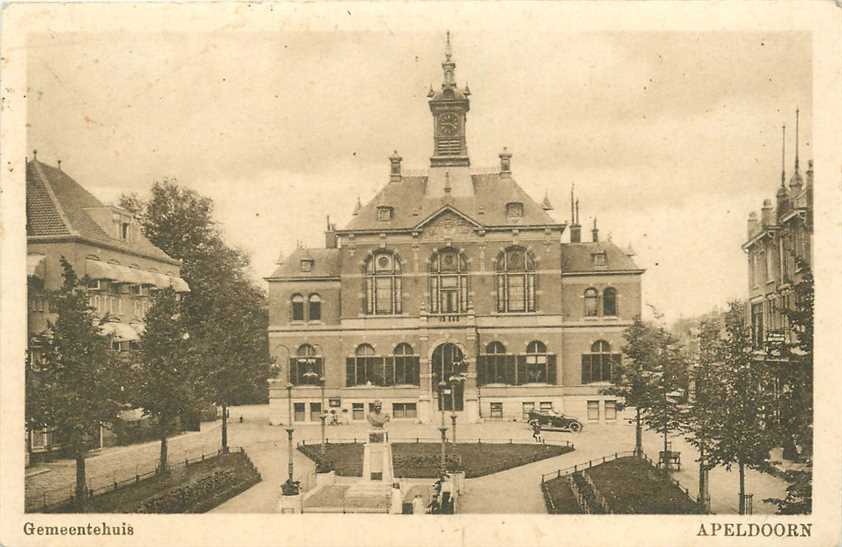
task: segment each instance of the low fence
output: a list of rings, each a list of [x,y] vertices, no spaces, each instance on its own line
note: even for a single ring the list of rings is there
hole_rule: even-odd
[[[89,478],[87,485],[88,497],[94,497],[139,483],[143,480],[154,477],[158,472],[158,461],[153,464],[146,465],[141,469],[140,464],[136,464],[134,474],[129,470],[121,470],[119,479],[116,471],[112,472],[110,477],[106,476]],[[49,490],[26,487],[25,504],[25,512],[49,512],[72,502],[75,498],[75,482],[71,485]],[[180,457],[172,457],[168,459],[168,471],[176,470],[223,454],[221,448],[213,451],[202,450],[200,454],[187,455],[194,451],[183,451]],[[229,453],[244,452],[243,447],[229,447]]]
[[[495,439],[468,438],[464,439],[457,439],[457,444],[538,444],[526,439]],[[390,443],[441,443],[441,438],[415,436],[417,437],[390,437]],[[325,438],[325,444],[353,444],[366,442],[366,437],[356,437],[352,438]],[[575,445],[567,440],[562,441],[548,441],[543,444],[547,445],[567,447],[575,450]],[[297,442],[297,447],[308,446],[317,446],[321,444],[320,440],[302,440]],[[445,443],[449,445],[454,443],[449,439],[445,439]]]
[[[615,453],[572,466],[541,475],[541,487],[548,510],[554,509],[554,503],[545,482],[550,480],[568,477],[578,473],[582,475],[591,487],[597,503],[609,513],[610,507],[605,499],[598,491],[586,471],[594,466],[621,458],[633,456],[638,456],[654,468],[657,467],[654,461],[643,452],[639,454],[635,451],[624,451]],[[697,505],[702,506],[697,497],[690,493],[689,489],[681,485],[679,481],[670,476],[667,476],[671,483],[675,486],[693,502]],[[576,485],[571,480],[571,487],[579,502],[581,493]],[[708,509],[705,514],[712,514]]]

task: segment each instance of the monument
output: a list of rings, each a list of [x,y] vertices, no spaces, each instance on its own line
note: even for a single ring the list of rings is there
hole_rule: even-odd
[[[391,485],[394,477],[391,446],[385,426],[390,419],[389,415],[382,412],[382,405],[381,401],[376,401],[371,412],[366,416],[370,426],[364,447],[363,468],[363,480],[376,481],[386,485]]]

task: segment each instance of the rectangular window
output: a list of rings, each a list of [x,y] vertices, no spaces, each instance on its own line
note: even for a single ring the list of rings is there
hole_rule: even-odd
[[[503,419],[503,402],[490,402],[490,418],[498,418]]]
[[[308,312],[310,321],[317,321],[321,320],[321,302],[318,300],[310,300]]]
[[[416,403],[393,403],[393,417],[398,418],[415,418],[417,415],[417,408]]]
[[[553,403],[550,401],[544,401],[540,402],[539,407],[542,412],[548,412],[553,410]]]
[[[612,380],[615,367],[619,365],[621,355],[618,353],[586,353],[582,354],[581,373],[581,380],[583,384],[599,382],[611,382]]]
[[[294,421],[299,422],[304,422],[306,419],[305,403],[293,403],[294,413]]]
[[[752,333],[752,341],[755,347],[757,347],[762,344],[764,333],[763,308],[762,302],[752,304],[751,309]]]
[[[600,405],[599,401],[587,401],[587,417],[589,421],[598,421],[600,416],[599,417],[600,411]]]
[[[524,420],[527,420],[531,411],[534,410],[535,404],[534,402],[523,402],[522,405],[522,416]]]
[[[612,400],[605,400],[605,420],[610,421],[616,420],[616,401]]]
[[[322,362],[322,357],[294,357],[290,359],[290,371],[289,369],[290,382],[295,385],[319,385],[319,378],[323,375]]]
[[[365,418],[364,413],[364,403],[352,403],[352,420],[362,420]]]
[[[321,413],[321,402],[310,402],[310,421],[319,421]]]
[[[509,288],[509,311],[516,312],[522,312],[526,310],[526,298],[525,291],[524,276],[520,275],[508,275]]]
[[[526,366],[525,377],[521,381],[525,383],[547,383],[547,355],[543,354],[531,355],[533,354],[526,354]]]
[[[293,302],[292,305],[292,321],[304,321],[304,305],[303,301]]]

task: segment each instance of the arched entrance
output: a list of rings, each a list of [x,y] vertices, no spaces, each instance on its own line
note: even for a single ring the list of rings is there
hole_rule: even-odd
[[[433,394],[437,397],[439,410],[449,411],[453,410],[460,411],[464,410],[464,380],[451,384],[451,378],[455,376],[464,378],[463,374],[466,370],[463,352],[454,343],[443,343],[436,348],[432,355],[432,382]],[[438,396],[438,384],[442,379],[447,385],[441,397]]]

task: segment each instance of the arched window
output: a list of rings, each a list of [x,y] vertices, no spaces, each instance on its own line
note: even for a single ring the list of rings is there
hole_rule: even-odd
[[[591,346],[590,353],[582,353],[582,384],[597,382],[611,382],[616,368],[620,362],[620,354],[616,352],[612,352],[611,346],[606,340],[597,340]]]
[[[522,380],[526,383],[547,383],[549,375],[548,372],[548,358],[546,345],[542,342],[538,341],[532,341],[527,345],[526,362],[526,369],[525,367],[526,377]]]
[[[401,269],[399,257],[391,252],[382,251],[371,256],[366,264],[366,310],[368,314],[388,315],[401,313]]]
[[[314,347],[309,344],[303,344],[298,347],[295,356],[290,359],[290,382],[295,385],[319,385],[323,372],[322,364],[323,360]]]
[[[585,312],[585,317],[596,317],[598,314],[598,308],[597,304],[598,298],[598,293],[596,289],[592,288],[586,289],[584,294]]]
[[[430,310],[432,314],[458,314],[467,312],[469,305],[469,294],[467,269],[467,262],[464,256],[455,249],[444,249],[433,254],[430,266],[430,293],[431,297]]]
[[[497,312],[534,312],[536,308],[535,301],[535,266],[533,258],[528,251],[521,247],[513,247],[506,250],[499,255],[496,266],[497,276]]]
[[[394,380],[392,383],[396,385],[420,385],[420,366],[419,357],[408,343],[401,343],[396,346],[393,352],[393,356],[390,358],[394,364]],[[390,368],[388,361],[386,366],[387,374]]]
[[[617,298],[617,290],[611,287],[609,287],[603,290],[603,315],[611,317],[618,315]]]
[[[485,356],[481,356],[481,362],[478,371],[478,382],[481,384],[491,383],[506,384],[514,384],[514,378],[515,360],[514,355],[506,354],[506,349],[503,343],[497,341],[493,341],[486,346]]]
[[[319,294],[311,294],[308,299],[309,306],[308,307],[308,320],[312,321],[316,321],[321,320],[321,300]]]
[[[375,349],[370,345],[365,343],[357,346],[353,357],[349,357],[346,362],[346,384],[349,386],[360,385],[383,385],[383,358],[376,355]]]
[[[291,298],[292,321],[304,321],[304,297],[300,294],[294,294]]]

